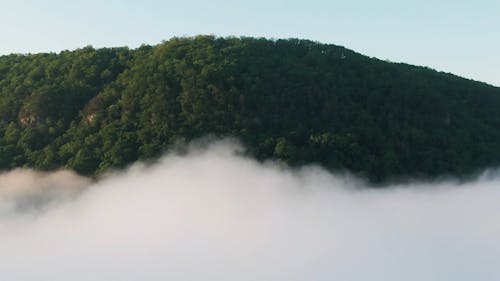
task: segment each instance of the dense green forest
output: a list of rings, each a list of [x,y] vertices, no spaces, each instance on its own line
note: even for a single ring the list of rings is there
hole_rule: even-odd
[[[112,167],[119,168],[138,160],[156,158],[174,143],[191,140],[208,135],[219,137],[236,137],[246,145],[250,153],[259,159],[279,159],[291,165],[320,164],[332,170],[348,170],[376,182],[399,176],[432,177],[444,174],[467,175],[482,168],[500,164],[500,88],[422,67],[384,61],[362,55],[343,47],[296,39],[274,40],[259,38],[221,38],[210,36],[199,36],[192,38],[175,38],[155,46],[142,46],[138,49],[118,48],[95,49],[91,47],[58,53],[0,56],[0,170],[22,167],[50,170],[65,167],[86,175],[96,175]]]

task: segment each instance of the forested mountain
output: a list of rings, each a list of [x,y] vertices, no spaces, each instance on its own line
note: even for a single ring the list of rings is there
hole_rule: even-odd
[[[344,169],[377,181],[400,176],[466,175],[481,168],[500,164],[500,88],[422,67],[392,63],[365,56],[339,46],[322,44],[305,40],[270,40],[258,38],[221,38],[209,36],[200,36],[192,38],[175,38],[155,46],[145,46],[132,50],[125,48],[96,49],[89,47],[55,54],[11,55],[0,57],[0,170],[22,167],[50,170],[64,167],[73,169],[83,174],[96,175],[112,167],[122,167],[136,160],[154,158],[175,142],[192,140],[209,134],[218,137],[230,136],[238,138],[249,148],[249,152],[260,159],[280,159],[292,165],[316,163],[333,170]]]

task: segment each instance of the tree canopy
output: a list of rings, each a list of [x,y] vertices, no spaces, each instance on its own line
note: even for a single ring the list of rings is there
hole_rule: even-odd
[[[500,164],[500,88],[422,67],[388,62],[365,56],[340,46],[296,39],[272,40],[261,38],[223,38],[211,36],[199,36],[187,38],[175,38],[155,46],[142,46],[136,49],[120,48],[95,49],[90,47],[58,53],[0,56],[0,170],[22,167],[50,170],[65,167],[86,175],[96,175],[110,168],[120,168],[137,160],[154,158],[180,140],[189,141],[206,135],[238,137],[249,149],[249,153],[260,159],[278,159],[291,165],[320,164],[331,170],[347,170],[375,181],[404,176],[433,177],[445,174],[460,176],[470,174],[482,168]]]

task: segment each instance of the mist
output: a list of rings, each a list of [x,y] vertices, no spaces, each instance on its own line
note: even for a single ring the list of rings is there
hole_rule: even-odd
[[[97,180],[85,179],[66,170],[47,174],[22,169],[0,174],[0,279],[6,280],[282,280],[500,280],[500,174],[494,171],[486,172],[475,180],[465,183],[450,179],[430,183],[420,182],[392,185],[382,188],[369,188],[364,181],[347,174],[332,174],[314,165],[294,170],[276,162],[261,163],[243,155],[241,146],[232,141],[220,141],[205,146],[193,145],[182,153],[171,152],[155,163],[138,163],[124,171],[111,173]]]

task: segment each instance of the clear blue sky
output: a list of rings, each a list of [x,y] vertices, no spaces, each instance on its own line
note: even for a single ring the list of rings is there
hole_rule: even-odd
[[[139,0],[73,0],[19,0],[13,1],[0,0],[0,54],[48,51],[58,52],[64,49],[73,49],[89,45],[96,47],[126,46],[137,48],[141,43],[156,44],[175,36],[203,34],[259,36],[277,38],[297,37],[341,45],[370,56],[426,66],[500,86],[500,0],[477,0],[473,1],[455,0],[426,0],[414,1],[394,0],[362,1],[356,0],[332,1],[320,0],[296,1],[260,0],[246,1],[212,0],[208,1],[194,0],[173,1]]]

